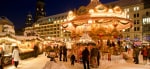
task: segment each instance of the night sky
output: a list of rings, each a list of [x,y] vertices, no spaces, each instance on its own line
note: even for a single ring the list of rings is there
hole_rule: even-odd
[[[30,13],[34,15],[36,7],[36,0],[1,0],[0,3],[0,16],[5,16],[13,22],[15,26],[15,28],[19,28],[23,27],[25,23],[25,19],[28,13],[30,12],[32,12]],[[78,7],[83,5],[85,6],[91,1],[89,0],[45,0],[46,14],[47,16],[54,15],[58,13],[62,13],[73,9],[74,8],[80,8]],[[106,3],[114,1],[117,1],[115,0],[101,0],[102,3]]]

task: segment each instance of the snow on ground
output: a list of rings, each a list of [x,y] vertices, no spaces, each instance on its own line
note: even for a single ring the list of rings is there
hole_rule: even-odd
[[[58,61],[56,63],[52,62],[50,62],[50,59],[43,55],[40,55],[36,58],[31,58],[23,60],[21,60],[19,65],[17,69],[43,69],[44,68],[46,64],[50,64],[51,65],[53,69],[60,69],[60,67],[64,69],[84,69],[83,66],[83,64],[81,63],[75,63],[75,64],[73,67],[70,63],[70,61],[66,62],[60,61],[59,62],[57,58],[56,60]],[[150,69],[150,65],[146,64],[148,65],[140,64],[127,63],[123,58],[122,60],[121,56],[112,56],[112,60],[110,61],[106,60],[108,59],[106,58],[102,60],[99,61],[101,62],[99,67],[97,68],[90,68],[93,69]],[[16,69],[13,65],[8,65],[10,66],[7,66],[3,69]],[[47,69],[51,69],[49,66]]]

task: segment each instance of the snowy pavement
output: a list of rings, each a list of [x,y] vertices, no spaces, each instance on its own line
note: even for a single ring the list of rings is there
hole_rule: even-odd
[[[45,63],[50,59],[46,58],[47,57],[43,55],[39,55],[37,58],[33,58],[35,57],[23,60],[20,60],[19,64],[17,69],[43,69],[41,68],[44,67]],[[4,67],[4,69],[16,69],[14,66],[15,65],[11,65]]]
[[[19,65],[17,69],[39,69],[43,69],[46,63],[52,63],[49,65],[53,66],[52,68],[55,69],[61,69],[58,67],[62,66],[63,69],[84,69],[83,66],[83,64],[79,63],[75,63],[75,64],[73,67],[68,60],[68,62],[65,62],[61,61],[61,62],[56,59],[58,61],[55,63],[53,63],[49,61],[49,57],[48,59],[47,57],[43,55],[40,55],[36,58],[28,58],[30,59],[21,60]],[[101,60],[101,63],[99,67],[97,68],[90,68],[93,69],[150,69],[150,65],[146,64],[148,65],[138,64],[128,63],[124,60],[121,58],[120,59],[117,55],[117,59],[116,56],[112,56],[112,61],[108,61],[104,59],[105,60]],[[7,66],[3,69],[16,69],[13,65],[9,65],[11,66]],[[47,69],[51,69],[51,68],[47,68]]]

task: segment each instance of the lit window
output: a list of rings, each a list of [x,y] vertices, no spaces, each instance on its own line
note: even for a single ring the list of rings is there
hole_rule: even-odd
[[[129,8],[128,7],[127,12],[129,12]]]
[[[51,20],[49,17],[48,21],[50,22]]]
[[[143,24],[145,24],[145,18],[143,18]]]
[[[148,18],[148,23],[150,23],[150,18]]]
[[[126,9],[123,10],[126,11]]]
[[[68,20],[66,19],[64,19],[64,22]]]
[[[143,21],[144,22],[147,20],[144,18]]]
[[[127,18],[129,18],[129,15],[127,15]]]
[[[63,20],[60,21],[63,22]]]
[[[136,11],[136,7],[134,7],[133,10]]]
[[[35,24],[34,27],[39,27],[39,24]]]
[[[126,12],[129,12],[129,8],[123,10]]]
[[[56,24],[56,21],[54,21],[54,24]]]
[[[138,11],[140,9],[137,5],[136,7],[133,7],[133,9],[134,11]]]
[[[139,8],[139,7],[136,8],[138,12]]]
[[[147,17],[146,19],[146,23],[148,23],[149,19]]]

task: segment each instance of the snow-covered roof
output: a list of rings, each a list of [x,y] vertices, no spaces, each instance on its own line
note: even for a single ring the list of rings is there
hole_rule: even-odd
[[[7,24],[13,26],[14,26],[12,22],[6,17],[2,16],[1,18],[0,16],[0,24],[4,24],[2,25]]]
[[[42,38],[35,36],[17,36],[15,37],[19,40],[30,40],[35,39],[44,40]]]

